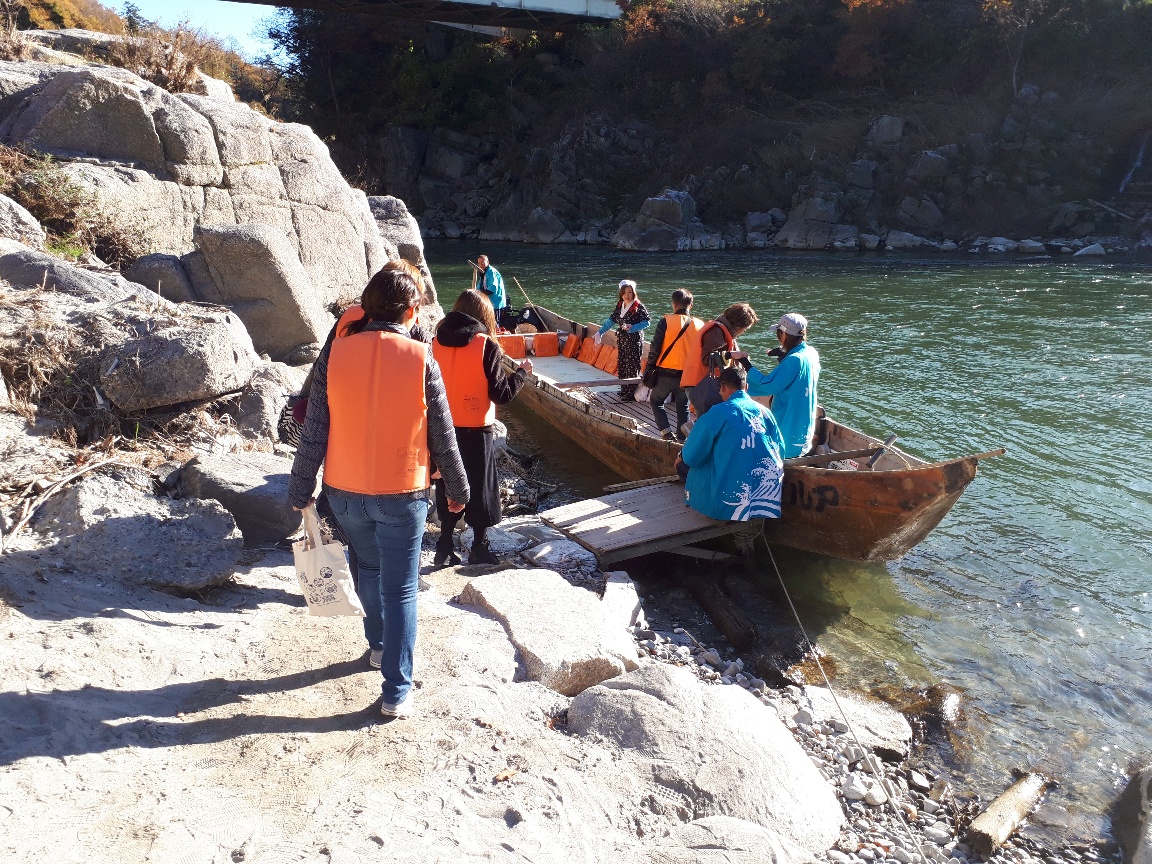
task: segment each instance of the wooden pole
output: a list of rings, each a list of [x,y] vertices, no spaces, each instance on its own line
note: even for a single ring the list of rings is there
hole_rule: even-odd
[[[1021,778],[989,805],[971,824],[968,831],[967,840],[973,851],[982,856],[988,856],[1001,846],[1015,830],[1021,821],[1034,809],[1050,782],[1048,777],[1039,773],[1030,773]]]

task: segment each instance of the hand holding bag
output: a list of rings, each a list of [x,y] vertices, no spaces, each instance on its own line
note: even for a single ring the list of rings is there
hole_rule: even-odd
[[[293,543],[293,554],[298,578],[311,615],[328,617],[341,616],[366,616],[356,591],[344,546],[337,542],[324,545],[315,504],[311,504],[303,510],[304,524],[304,539]]]

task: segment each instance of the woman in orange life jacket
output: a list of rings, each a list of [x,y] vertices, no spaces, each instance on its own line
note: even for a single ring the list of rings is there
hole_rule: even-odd
[[[462,514],[449,512],[444,482],[436,480],[436,496],[441,535],[436,547],[434,563],[438,567],[461,563],[453,550],[453,532],[461,517],[473,528],[474,538],[469,554],[469,564],[500,564],[499,560],[489,547],[486,530],[502,520],[498,475],[495,463],[495,406],[506,404],[516,398],[532,368],[531,361],[523,361],[516,372],[507,375],[502,363],[503,352],[496,341],[487,337],[496,332],[496,322],[491,302],[481,293],[473,288],[461,294],[450,312],[438,325],[431,347],[443,374],[457,441],[471,491],[471,498]]]
[[[381,713],[391,718],[411,714],[412,661],[415,642],[419,558],[428,507],[427,494],[434,461],[442,475],[450,510],[460,512],[469,499],[469,485],[458,450],[440,370],[428,346],[408,336],[421,302],[420,288],[410,275],[396,270],[382,270],[370,279],[361,299],[363,315],[346,326],[317,358],[303,431],[292,469],[289,493],[291,506],[301,510],[313,501],[317,471],[324,462],[323,488],[336,519],[358,554],[357,590],[365,610],[364,629],[371,650],[370,663],[380,666],[383,677]]]

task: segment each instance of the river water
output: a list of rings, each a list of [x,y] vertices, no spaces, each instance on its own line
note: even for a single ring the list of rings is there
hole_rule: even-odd
[[[1006,446],[1008,454],[982,463],[978,477],[934,533],[900,561],[868,566],[777,549],[776,559],[808,629],[834,661],[836,685],[877,689],[948,684],[963,696],[951,767],[961,786],[991,797],[1008,786],[1011,768],[1047,768],[1062,782],[1049,800],[1092,820],[1121,788],[1128,760],[1152,747],[1152,268],[1132,263],[1029,260],[991,256],[912,258],[735,253],[639,254],[589,247],[541,247],[440,241],[425,249],[445,307],[471,282],[468,260],[484,250],[505,277],[512,306],[524,306],[514,275],[535,302],[583,321],[601,320],[611,311],[619,278],[634,278],[651,314],[663,313],[676,286],[694,291],[698,316],[712,317],[731,301],[748,300],[763,318],[740,342],[756,357],[775,342],[771,324],[785,311],[800,311],[810,319],[810,340],[823,357],[820,399],[832,417],[881,438],[896,432],[903,448],[932,461]],[[576,465],[590,457],[552,442]]]

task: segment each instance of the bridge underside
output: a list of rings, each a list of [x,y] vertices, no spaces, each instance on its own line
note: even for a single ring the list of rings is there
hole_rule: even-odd
[[[613,0],[501,0],[497,2],[451,2],[447,0],[230,0],[252,4],[391,17],[410,18],[467,25],[534,30],[564,31],[585,23],[605,23],[620,16],[620,9]]]

